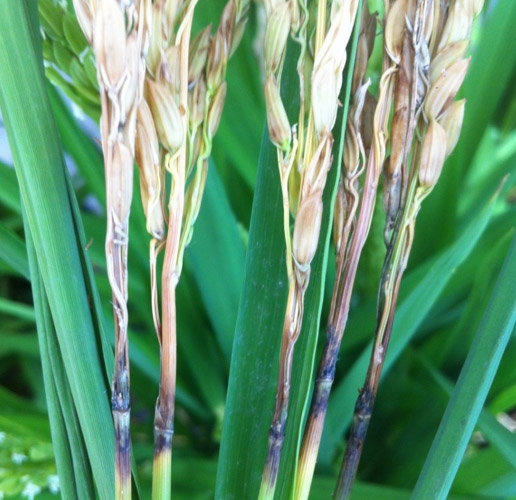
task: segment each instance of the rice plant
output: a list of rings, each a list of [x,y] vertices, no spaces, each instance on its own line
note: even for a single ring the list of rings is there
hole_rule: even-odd
[[[515,194],[516,190],[516,51],[512,47],[516,5],[512,0],[215,0],[21,0],[0,3],[0,105],[4,134],[0,136],[0,315],[2,319],[0,409],[0,498],[131,499],[303,500],[331,498],[361,500],[516,499],[516,381],[514,372],[516,308]]]

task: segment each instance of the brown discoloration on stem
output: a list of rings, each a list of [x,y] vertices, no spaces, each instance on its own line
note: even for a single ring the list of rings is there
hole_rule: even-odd
[[[154,426],[155,430],[155,453],[157,453],[157,447],[161,448],[161,440],[158,444],[158,438],[162,435],[169,433],[172,440],[173,430],[176,371],[177,358],[176,360],[176,323],[175,300],[175,284],[172,284],[170,276],[166,274],[168,270],[165,268],[163,272],[163,292],[162,296],[163,306],[163,317],[161,345],[160,386],[158,399],[156,403]],[[167,263],[166,256],[165,257],[165,263]]]
[[[159,457],[162,453],[169,453],[172,448],[172,442],[174,430],[169,427],[167,428],[164,424],[163,428],[157,428],[155,422],[154,435],[154,455],[155,459]]]
[[[386,1],[386,18],[391,13],[389,29],[384,29],[384,47],[388,56],[384,58],[384,73],[397,72],[394,116],[391,131],[391,160],[386,170],[385,197],[387,215],[386,236],[387,252],[379,292],[377,333],[366,379],[357,402],[347,451],[336,494],[339,499],[348,499],[368,426],[392,328],[401,279],[406,266],[413,239],[415,219],[423,199],[431,190],[439,175],[444,155],[424,155],[420,154],[419,141],[427,129],[428,119],[433,120],[430,125],[436,128],[436,116],[424,115],[422,111],[429,85],[430,54],[435,52],[435,47],[445,47],[438,40],[444,32],[453,33],[453,18],[448,17],[448,10],[440,10],[440,3],[432,0],[416,0],[410,3],[399,0],[393,3]],[[329,323],[334,326],[339,346],[349,309],[349,302],[359,257],[369,228],[377,183],[385,152],[386,123],[390,102],[381,113],[380,96],[374,121],[374,141],[368,165],[359,215],[349,247],[338,244],[337,271]],[[303,442],[295,499],[307,499],[308,493],[304,487],[303,496],[299,496],[299,487],[308,467],[313,467],[322,428],[320,413],[324,408],[328,380],[323,375],[325,369],[332,369],[335,360],[328,356],[328,339],[319,371],[320,386],[316,385]],[[448,144],[444,139],[439,141],[448,155],[455,145],[462,120],[459,105],[451,125],[445,117],[451,99],[433,94],[433,98],[439,105],[425,104],[425,110],[441,110],[437,123],[448,135]],[[437,172],[435,177],[418,175],[423,167],[432,168]],[[472,6],[455,4],[456,9],[471,9]],[[454,59],[444,63],[446,57],[441,57],[438,64],[452,64]],[[458,88],[458,84],[448,94],[454,96]],[[415,136],[417,145],[410,156]],[[393,30],[393,26],[403,27],[403,33],[399,29]],[[447,102],[443,110],[439,107],[443,101]],[[462,74],[457,77],[457,82],[463,78]],[[447,43],[454,43],[453,36]],[[316,449],[308,453],[311,446]],[[469,30],[461,27],[463,33]],[[341,255],[344,246],[345,256]],[[391,84],[394,77],[390,75]]]
[[[317,249],[322,215],[322,198],[328,171],[331,165],[332,131],[337,114],[338,98],[342,82],[342,73],[346,59],[345,47],[350,37],[358,5],[357,0],[340,4],[331,11],[327,28],[326,2],[319,2],[314,41],[314,59],[311,77],[311,103],[307,121],[305,116],[303,84],[305,79],[300,71],[301,104],[299,117],[300,131],[299,143],[295,134],[291,135],[286,117],[280,121],[283,109],[279,92],[271,99],[271,82],[279,81],[275,61],[265,61],[268,72],[268,121],[270,134],[277,147],[280,178],[283,202],[287,269],[289,292],[284,322],[275,409],[269,436],[269,446],[259,496],[260,500],[267,500],[273,497],[278,471],[288,409],[292,363],[295,344],[300,333],[303,315],[304,297],[309,280],[311,262]],[[306,43],[306,29],[297,12],[294,16],[294,24],[300,29],[294,36],[301,46],[301,55],[305,54]],[[266,4],[269,30],[275,29],[272,5]],[[296,214],[293,235],[290,228],[290,199]],[[281,21],[288,24],[293,20],[287,16],[282,16]],[[266,50],[266,57],[275,52]],[[302,63],[301,58],[298,62],[298,71]],[[306,120],[307,128],[302,127]],[[297,168],[292,170],[294,162]],[[293,177],[289,181],[291,170]]]
[[[179,107],[183,136],[182,145],[177,153],[173,155],[168,154],[165,159],[166,170],[171,173],[173,182],[169,200],[169,225],[166,243],[162,276],[162,319],[160,343],[161,362],[159,395],[156,404],[154,426],[154,459],[153,492],[157,493],[157,498],[170,498],[170,470],[163,471],[163,467],[170,468],[170,454],[174,425],[175,394],[177,361],[176,308],[175,294],[180,272],[177,260],[178,256],[184,205],[184,196],[186,161],[186,150],[188,71],[189,41],[195,2],[193,2],[186,13],[177,35],[177,45],[179,49],[180,86],[179,95]]]
[[[305,429],[299,463],[299,475],[296,487],[296,498],[303,498],[308,494],[310,483],[306,484],[307,478],[310,482],[315,465],[316,454],[319,447],[330,393],[335,374],[335,369],[339,348],[338,337],[331,323],[326,330],[327,339],[320,363],[311,403],[309,418]]]
[[[396,153],[394,169],[390,174],[401,175],[401,192],[398,199],[398,208],[396,212],[388,214],[385,231],[386,238],[394,220],[397,218],[385,261],[380,284],[378,319],[375,344],[372,353],[366,379],[356,405],[347,447],[336,490],[336,499],[345,500],[349,498],[359,462],[372,411],[392,325],[397,296],[392,295],[393,289],[387,285],[393,281],[399,286],[400,278],[398,265],[399,251],[405,238],[405,220],[407,197],[407,165],[416,123],[416,113],[421,104],[417,86],[420,77],[419,70],[419,62],[416,56],[417,44],[421,42],[424,23],[423,13],[426,9],[426,0],[418,0],[416,11],[416,23],[412,34],[413,51],[408,51],[408,30],[405,31],[403,57],[403,66],[400,70],[404,74],[411,74],[410,114],[395,124],[407,128],[403,143],[396,146]],[[407,102],[407,94],[408,86],[404,85],[406,77],[402,76],[403,86],[396,89],[402,92],[395,95],[399,100],[398,109],[402,109]],[[409,73],[405,70],[409,56],[411,61]],[[399,134],[397,129],[394,133]]]
[[[375,203],[378,182],[385,157],[387,130],[387,125],[391,104],[397,66],[390,64],[388,57],[384,55],[383,73],[380,84],[380,90],[373,121],[373,139],[368,158],[366,162],[364,147],[360,140],[355,156],[348,155],[353,161],[349,160],[348,170],[344,174],[348,179],[347,189],[348,203],[352,208],[347,215],[347,230],[343,230],[339,237],[337,260],[337,271],[327,329],[327,337],[315,384],[310,413],[305,429],[299,464],[295,499],[305,500],[308,496],[309,486],[315,466],[315,461],[320,442],[329,395],[333,381],[335,366],[348,314],[352,290],[361,253],[369,231]],[[353,231],[348,245],[348,239],[351,232],[351,224],[355,216],[355,211],[358,207],[357,181],[360,174],[358,152],[359,149],[363,164],[367,163],[363,191],[357,221],[353,223]],[[355,137],[360,137],[360,119],[347,122],[356,130]],[[366,65],[361,64],[362,71]]]
[[[379,317],[378,328],[384,323],[384,334],[380,343],[376,342],[372,352],[365,383],[359,394],[354,411],[353,420],[349,435],[346,451],[341,468],[334,496],[339,500],[346,500],[350,498],[352,487],[359,463],[365,439],[371,418],[379,382],[392,329],[396,304],[403,271],[401,270],[393,277],[394,287],[389,308],[384,308]],[[409,252],[411,248],[405,247],[405,252]]]
[[[352,487],[364,441],[369,425],[374,402],[374,396],[371,389],[366,386],[361,391],[355,407],[353,421],[343,466],[339,475],[335,496],[337,498],[350,498]]]
[[[391,152],[389,160],[386,165],[384,183],[383,203],[386,214],[386,221],[384,235],[386,245],[388,246],[389,234],[394,226],[396,216],[400,208],[402,188],[405,183],[405,173],[403,167],[405,159],[405,148],[408,131],[410,107],[410,74],[409,69],[411,56],[408,37],[404,36],[403,49],[394,92],[394,112],[392,120],[390,137],[391,145]]]
[[[155,326],[158,336],[161,357],[159,393],[155,409],[154,432],[155,439],[153,485],[153,498],[160,500],[170,498],[171,468],[171,452],[174,424],[177,351],[176,290],[182,270],[184,251],[192,236],[193,226],[200,209],[213,137],[218,126],[224,103],[226,90],[225,75],[230,52],[238,42],[236,30],[243,30],[249,0],[229,0],[222,14],[219,28],[212,38],[210,25],[190,44],[190,37],[196,0],[192,0],[181,5],[176,2],[152,2],[153,28],[147,60],[147,98],[161,146],[159,154],[161,168],[146,168],[155,177],[144,185],[151,190],[142,197],[151,201],[156,194],[160,201],[148,206],[163,214],[163,221],[169,226],[165,239],[160,232],[148,230],[154,236],[150,248],[152,307]],[[161,319],[157,289],[156,260],[161,248],[164,248],[162,279]],[[171,178],[171,187],[166,211],[165,190],[165,175],[167,171]],[[148,141],[152,136],[149,126],[141,129]],[[192,179],[187,188],[187,178]]]
[[[117,498],[131,499],[131,465],[130,458],[131,454],[130,435],[130,409],[123,410],[118,408],[113,410],[115,437],[115,490]]]
[[[444,159],[447,145],[445,140],[438,141],[434,148],[443,148],[428,154],[422,154],[425,150],[417,141],[412,156],[411,170],[408,169],[409,157],[417,121],[423,130],[427,117],[420,113],[428,93],[428,77],[430,63],[428,45],[429,41],[425,36],[425,32],[432,32],[432,27],[424,25],[431,17],[427,14],[433,10],[432,0],[418,0],[416,10],[414,28],[410,30],[412,49],[410,112],[404,148],[404,181],[400,208],[385,261],[380,286],[378,309],[378,320],[374,345],[362,394],[367,391],[371,394],[369,415],[363,414],[361,406],[357,404],[353,425],[337,489],[337,499],[344,500],[349,498],[352,483],[357,470],[367,426],[357,424],[362,414],[366,419],[370,418],[391,334],[401,280],[406,267],[413,241],[415,220],[423,199],[428,195],[438,178]],[[421,179],[421,171],[432,167],[436,172],[435,179],[431,176],[424,176],[425,183]],[[427,132],[438,126],[435,122],[431,122]],[[425,145],[424,139],[418,138]]]
[[[74,0],[74,5],[83,30],[95,53],[102,111],[100,127],[105,168],[107,225],[105,245],[107,272],[111,288],[115,325],[115,362],[112,386],[112,409],[115,432],[115,495],[117,499],[131,499],[130,446],[130,414],[128,333],[128,278],[127,261],[129,230],[129,216],[132,198],[133,178],[133,166],[135,151],[136,114],[143,92],[144,69],[143,52],[147,33],[144,17],[144,2],[138,1],[121,3],[114,0],[104,0],[99,3],[85,0]]]
[[[291,376],[294,344],[300,333],[304,299],[304,289],[300,289],[295,280],[290,281],[286,313],[284,323],[280,356],[280,363],[276,395],[275,407],[271,426],[269,432],[269,445],[263,475],[259,498],[269,498],[274,494],[279,467],[283,443],[285,436],[285,427],[287,418],[291,381]]]
[[[311,412],[313,412],[314,418],[325,415],[327,407],[329,396],[334,379],[336,363],[339,348],[337,335],[332,325],[328,325],[326,330],[327,340],[324,347],[317,378],[316,378],[313,398]]]

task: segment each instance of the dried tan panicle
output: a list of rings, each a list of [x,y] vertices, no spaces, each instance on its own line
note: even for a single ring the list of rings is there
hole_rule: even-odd
[[[323,191],[326,183],[327,174],[331,166],[333,139],[331,132],[326,132],[321,137],[317,148],[303,173],[301,189],[301,199],[300,203],[302,204],[304,198],[311,196],[311,193],[315,191]]]
[[[195,129],[201,126],[205,116],[206,96],[207,89],[204,76],[197,81],[192,90],[189,91],[188,96],[188,102],[189,114],[188,116],[191,129]]]
[[[286,1],[281,1],[271,13],[267,23],[264,42],[264,55],[266,74],[270,74],[276,72],[283,56],[291,26],[291,12],[290,3]]]
[[[424,24],[423,33],[425,41],[427,45],[430,43],[432,36],[433,31],[434,33],[434,21],[436,21],[436,5],[439,5],[439,0],[429,0],[426,5],[427,9],[425,14],[424,12]]]
[[[149,173],[153,170],[155,165],[159,165],[160,161],[158,139],[151,111],[145,99],[142,99],[138,108],[137,121],[137,147],[136,160],[142,169]]]
[[[461,11],[468,0],[418,0],[414,18],[402,8],[397,18],[388,19],[384,34],[386,50],[384,54],[383,70],[374,122],[374,136],[362,192],[360,211],[349,249],[345,256],[344,272],[340,275],[337,259],[337,275],[342,281],[336,279],[324,352],[338,352],[349,309],[352,288],[359,259],[371,222],[375,203],[379,172],[385,156],[387,128],[391,107],[393,80],[397,81],[395,88],[394,118],[391,127],[391,160],[386,169],[384,201],[387,217],[384,234],[387,246],[387,256],[384,263],[379,287],[376,331],[374,345],[365,381],[356,404],[348,443],[335,494],[337,498],[349,498],[358,465],[382,370],[392,328],[401,279],[406,268],[413,241],[416,218],[422,202],[438,181],[447,154],[455,144],[462,117],[460,105],[451,104],[463,80],[469,61],[455,61],[463,55],[440,54],[439,64],[442,69],[435,70],[433,82],[428,82],[428,71],[431,59],[449,44],[465,39],[469,36],[470,24]],[[328,390],[325,376],[336,362],[336,354],[323,358],[316,380],[311,412],[306,423],[302,451],[309,450],[299,461],[298,479],[313,471],[324,420],[319,408],[326,408]],[[388,18],[402,5],[400,1],[393,3],[389,13],[390,0],[383,1]],[[306,493],[298,498],[308,499],[308,487]],[[439,45],[441,30],[444,42]],[[390,67],[387,57],[393,59]],[[422,102],[425,110],[421,114]]]
[[[338,89],[341,82],[341,77],[335,74],[331,65],[324,67],[319,67],[317,72],[315,67],[312,76],[312,107],[316,131],[320,133],[331,130],[335,122],[338,105]]]
[[[362,113],[361,120],[360,133],[365,151],[367,152],[370,148],[373,138],[373,128],[374,116],[377,103],[375,98],[370,92],[366,92]]]
[[[353,71],[352,90],[353,95],[357,91],[358,87],[363,83],[365,76],[370,55],[373,49],[376,31],[376,17],[370,14],[368,8],[362,9],[361,29],[358,42],[355,62],[355,66]]]
[[[265,7],[266,17],[269,18],[269,17],[276,6],[284,1],[285,0],[264,0],[264,2],[263,3]]]
[[[138,76],[142,70],[140,62],[141,41],[138,39],[137,32],[133,31],[127,38],[125,56],[126,56],[125,67],[125,76],[120,89],[118,98],[120,106],[120,119],[122,123],[127,122],[126,118],[131,109],[134,105],[138,92],[141,96],[140,82]],[[129,136],[134,138],[134,133]],[[130,139],[129,143],[134,142]],[[132,126],[134,127],[134,122]]]
[[[418,177],[419,182],[422,187],[429,189],[433,188],[439,179],[446,156],[447,146],[447,136],[443,127],[434,120],[431,120],[422,144],[419,164]]]
[[[342,179],[339,181],[334,208],[333,228],[332,230],[336,256],[340,253],[341,249],[342,236],[347,219],[347,215],[348,213],[345,193]]]
[[[324,130],[331,131],[335,122],[338,105],[338,96],[342,82],[342,73],[346,60],[346,51],[342,49],[347,45],[353,27],[357,6],[357,0],[344,1],[332,17],[332,22],[321,46],[315,57],[311,81],[311,87],[312,109],[315,128],[318,134],[322,134]]]
[[[180,56],[178,47],[174,45],[171,45],[161,52],[160,62],[157,68],[155,81],[166,85],[167,88],[178,104],[179,101],[180,87],[181,87],[180,80]]]
[[[386,172],[388,176],[399,175],[403,161],[410,109],[409,69],[406,64],[401,64],[399,67],[394,90],[394,111],[391,126],[390,138],[391,146],[390,160],[386,163]],[[410,62],[410,49],[408,45],[408,41],[405,37],[403,61]]]
[[[145,100],[142,100],[138,109],[138,114],[137,129],[135,147],[135,158],[140,171],[140,188],[143,206],[146,219],[146,230],[155,238],[161,240],[165,233],[164,220],[160,198],[161,192],[161,174],[158,139],[151,112]]]
[[[470,62],[470,58],[457,61],[441,73],[431,86],[429,90],[425,101],[424,108],[425,113],[428,119],[437,119],[441,112],[448,102],[452,101],[460,88],[465,77]]]
[[[380,81],[377,105],[374,112],[373,123],[373,128],[370,157],[373,153],[372,157],[375,171],[374,178],[378,179],[380,175],[385,158],[386,152],[386,143],[388,135],[388,128],[389,116],[393,95],[393,84],[395,68],[391,67],[383,73]]]
[[[431,37],[428,45],[430,54],[434,56],[438,53],[437,46],[439,44],[446,21],[446,16],[448,9],[442,8],[440,1],[434,1],[434,7],[433,24]]]
[[[211,42],[209,52],[206,72],[207,76],[207,88],[210,93],[214,91],[221,84],[224,66],[225,52],[225,44],[223,36],[220,30],[217,30]]]
[[[344,138],[343,155],[342,164],[345,172],[354,172],[359,165],[360,157],[359,145],[355,127],[351,124],[350,124],[348,119],[348,125],[346,129],[345,140]]]
[[[126,69],[126,31],[124,14],[116,0],[103,0],[100,4],[95,20],[93,37],[94,49],[101,78],[100,84],[109,91],[114,91],[120,86],[122,78]]]
[[[464,0],[467,5],[471,10],[474,16],[477,16],[481,11],[483,7],[484,3],[485,0]]]
[[[209,50],[210,49],[212,25],[211,24],[198,33],[192,41],[190,45],[188,75],[188,82],[189,86],[195,84],[205,69]]]
[[[239,45],[242,39],[244,34],[247,21],[247,7],[241,18],[237,21],[233,35],[232,40],[232,44],[230,50],[229,57],[231,57]]]
[[[225,80],[220,86],[217,91],[210,105],[207,118],[208,120],[207,132],[209,140],[212,140],[218,128],[222,114],[226,96],[227,86]]]
[[[167,37],[167,40],[170,40],[173,34],[173,28],[177,20],[178,13],[183,5],[185,0],[164,0],[164,17],[166,20],[165,29],[166,29],[165,33]]]
[[[457,0],[449,7],[448,17],[442,33],[438,47],[438,51],[440,51],[446,46],[455,42],[465,40],[469,40],[471,33],[471,29],[474,16],[473,10],[465,6],[463,0]]]
[[[433,83],[442,73],[445,70],[458,60],[462,58],[466,52],[469,44],[469,40],[462,40],[464,41],[455,42],[444,47],[431,62],[430,67],[430,83]]]
[[[445,131],[447,136],[447,144],[446,155],[449,156],[454,149],[459,139],[463,121],[466,101],[465,99],[461,99],[461,100],[451,103],[441,115],[438,121]]]
[[[356,10],[358,3],[353,0],[334,0],[331,2],[330,17],[330,21],[332,24],[340,14],[341,8],[347,9],[350,16],[354,18],[354,13]]]
[[[108,190],[107,197],[112,208],[112,216],[121,224],[125,224],[129,216],[133,189],[133,176],[126,173],[133,170],[133,156],[129,148],[123,143],[116,141],[113,145],[109,181],[107,186]]]
[[[338,97],[342,83],[342,74],[346,59],[346,48],[354,23],[358,4],[357,0],[332,1],[332,12],[327,16],[327,2],[315,2],[275,0],[265,0],[266,19],[267,17],[264,52],[266,76],[265,94],[269,134],[277,149],[283,207],[283,219],[287,260],[286,264],[289,289],[286,307],[280,363],[281,374],[278,380],[277,396],[271,427],[268,450],[258,498],[273,498],[288,409],[288,389],[290,385],[292,361],[295,343],[301,331],[305,292],[309,282],[310,266],[318,245],[323,207],[322,196],[332,159],[333,129],[339,104]],[[298,127],[291,129],[280,95],[277,83],[281,75],[283,57],[289,32],[301,48],[297,69],[299,78],[300,96]],[[296,214],[292,232],[290,221],[290,212]],[[302,19],[308,12],[308,19]],[[329,16],[330,22],[326,31]]]
[[[236,18],[237,8],[235,0],[229,0],[226,4],[222,13],[218,31],[220,31],[222,38],[224,42],[224,64],[226,64],[231,50],[235,26],[236,22]]]
[[[88,0],[73,0],[73,4],[77,19],[86,39],[90,45],[92,44],[93,32],[93,25],[94,13],[92,10],[91,2]]]
[[[298,270],[304,273],[308,272],[310,268],[310,264],[316,252],[318,244],[323,210],[322,197],[322,191],[315,191],[309,197],[304,199],[300,204],[296,217],[293,234],[293,242],[292,246],[293,256]]]
[[[184,132],[181,118],[178,106],[171,94],[163,84],[147,79],[147,100],[153,116],[159,140],[169,153],[173,154],[180,148],[184,140]]]
[[[151,9],[152,15],[148,22],[150,27],[149,34],[149,47],[147,51],[146,58],[147,69],[152,76],[155,76],[159,65],[161,61],[161,56],[162,52],[166,47],[168,42],[165,35],[164,20],[165,17],[163,1],[153,1]]]
[[[274,76],[270,75],[266,80],[265,89],[265,97],[267,120],[270,139],[277,147],[283,150],[290,148],[291,136],[291,128],[288,119]]]
[[[390,231],[394,226],[401,204],[401,199],[403,195],[403,188],[407,185],[404,181],[406,172],[404,168],[412,142],[413,132],[415,124],[415,110],[412,106],[413,98],[412,94],[413,78],[418,78],[417,85],[423,82],[414,74],[414,64],[413,35],[405,28],[397,74],[394,85],[394,110],[390,130],[390,144],[391,150],[389,160],[385,163],[382,201],[386,217],[384,232],[385,243],[388,245]],[[426,88],[423,83],[418,91],[424,94]]]
[[[291,28],[294,34],[300,29],[302,21],[304,18],[301,13],[301,9],[299,4],[299,0],[288,0],[290,5],[291,19]]]
[[[408,0],[395,0],[388,11],[386,16],[384,36],[384,43],[385,49],[394,63],[399,63],[401,59],[401,54],[403,46],[404,34],[406,26],[406,18],[408,6]]]

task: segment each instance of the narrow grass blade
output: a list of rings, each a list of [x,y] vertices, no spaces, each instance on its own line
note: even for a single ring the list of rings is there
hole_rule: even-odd
[[[18,191],[18,187],[15,173],[13,168],[1,162],[0,163],[0,202],[15,213],[20,214],[21,210],[21,206]]]
[[[105,187],[102,154],[100,150],[78,125],[77,121],[73,116],[62,99],[58,94],[56,89],[49,84],[47,87],[50,101],[55,118],[61,140],[64,148],[74,159],[85,182],[89,190],[98,200],[104,206],[105,204]]]
[[[28,226],[34,241],[37,258],[64,362],[100,498],[107,500],[112,498],[114,470],[112,457],[113,443],[113,429],[102,368],[97,349],[94,330],[67,193],[63,162],[54,122],[46,93],[41,59],[30,23],[36,6],[34,2],[2,2],[0,8],[0,102],[18,178],[22,201],[27,213]]]
[[[484,407],[480,413],[478,420],[478,428],[490,444],[499,451],[499,452],[510,464],[516,471],[516,436],[505,427],[499,423],[493,414]],[[434,367],[429,360],[418,355],[418,358],[434,380],[449,397],[452,397],[454,385]]]
[[[0,297],[0,313],[12,316],[18,318],[22,319],[29,322],[35,322],[35,317],[34,308],[28,305],[18,302],[10,300]]]
[[[44,379],[47,404],[51,429],[53,447],[60,480],[60,488],[64,498],[83,500],[89,498],[94,499],[94,485],[89,465],[87,461],[78,423],[69,392],[68,381],[65,376],[55,336],[55,331],[50,314],[50,310],[39,271],[35,252],[30,233],[26,230],[26,236],[31,272],[31,282],[37,320],[39,347]],[[63,393],[67,394],[67,404],[63,404]],[[55,368],[58,364],[61,368],[58,372]]]
[[[411,498],[415,500],[442,500],[446,499],[492,382],[506,346],[516,322],[516,296],[513,291],[516,280],[516,238],[514,238],[482,321],[477,331],[474,341],[464,365],[422,471]]]
[[[265,131],[262,142],[262,152],[254,200],[243,289],[235,333],[225,414],[219,458],[216,492],[216,498],[257,498],[267,443],[267,434],[273,409],[277,370],[277,354],[280,344],[287,285],[285,273],[284,244],[281,215],[282,211],[282,202],[275,164],[275,154]]]
[[[473,492],[484,495],[498,495],[507,500],[512,500],[516,493],[516,472],[512,467],[500,454],[498,450],[493,447],[487,447],[479,450],[470,456],[462,462],[453,483],[453,490],[461,494],[465,494],[469,492]]]
[[[384,366],[384,373],[388,371],[407,345],[449,281],[451,276],[457,268],[468,256],[485,229],[492,213],[493,201],[484,208],[465,229],[458,239],[446,250],[435,258],[425,274],[410,294],[400,303],[394,324],[390,347]],[[319,456],[319,462],[326,466],[330,466],[334,457],[340,440],[351,421],[357,389],[361,384],[366,372],[372,347],[370,343],[362,352],[355,362],[349,369],[345,377],[336,387],[330,399],[325,428],[323,433]]]
[[[22,239],[16,235],[16,234],[3,224],[0,223],[0,259],[6,262],[15,272],[28,279],[29,277],[29,272],[26,255],[26,249]]]
[[[284,242],[282,226],[282,203],[276,163],[276,153],[265,128],[263,136],[250,230],[245,274],[232,354],[228,392],[219,458],[216,489],[216,498],[252,499],[257,497],[267,448],[269,426],[274,404],[279,352],[287,291]],[[286,97],[284,101],[294,107],[298,92],[296,87],[295,58],[287,54],[286,66],[292,71],[285,70],[283,82]],[[305,315],[309,316],[310,312],[305,310]]]
[[[50,423],[53,447],[57,469],[60,480],[60,488],[63,495],[71,500],[78,499],[74,481],[73,463],[65,425],[58,398],[57,391],[51,370],[49,356],[46,347],[46,342],[44,330],[47,325],[43,325],[43,320],[38,321],[40,332],[38,338],[40,346],[42,367],[45,387],[48,415]],[[33,273],[32,283],[33,289],[33,295],[36,306],[36,310],[39,317],[43,319],[44,300],[40,293],[42,289],[41,284],[35,273]]]

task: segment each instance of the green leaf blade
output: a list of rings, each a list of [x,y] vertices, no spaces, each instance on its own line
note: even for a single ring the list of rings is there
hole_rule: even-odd
[[[458,380],[451,398],[412,496],[412,500],[445,500],[447,496],[478,418],[506,346],[516,322],[516,296],[513,291],[516,280],[516,238],[514,238],[490,301]]]

